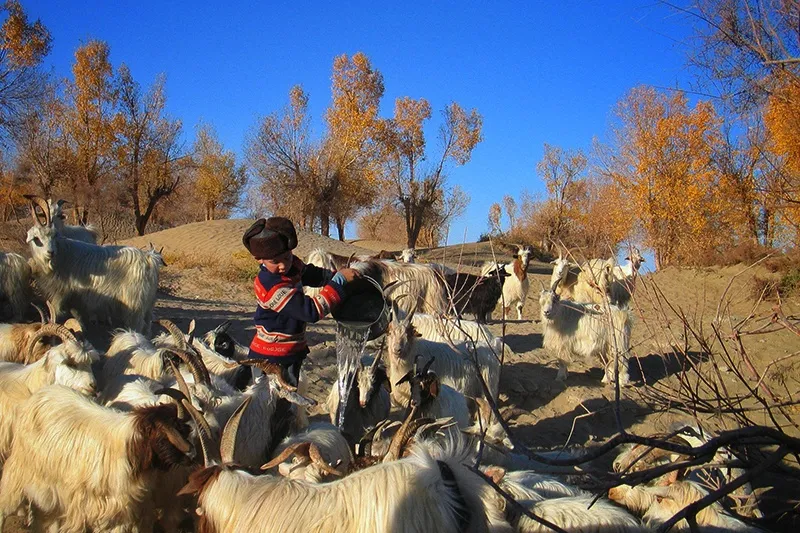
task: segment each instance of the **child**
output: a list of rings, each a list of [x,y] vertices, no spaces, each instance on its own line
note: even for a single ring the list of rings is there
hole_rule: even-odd
[[[347,268],[335,272],[312,265],[306,265],[291,252],[297,245],[296,231],[291,221],[280,216],[257,220],[243,235],[243,244],[261,265],[259,273],[254,282],[256,296],[258,304],[254,317],[256,333],[250,347],[249,358],[262,358],[282,366],[285,370],[284,375],[290,383],[298,384],[300,366],[309,352],[305,336],[306,322],[316,322],[328,314],[344,297],[343,285],[361,275],[357,271]],[[319,294],[313,298],[303,295],[302,284],[314,287],[323,287]]]

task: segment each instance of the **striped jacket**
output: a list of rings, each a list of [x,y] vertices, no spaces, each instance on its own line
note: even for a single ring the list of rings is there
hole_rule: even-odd
[[[331,281],[332,271],[308,264],[299,275],[289,272],[290,275],[272,274],[263,265],[254,281],[255,293],[258,305],[254,317],[256,333],[250,346],[249,358],[265,358],[284,365],[303,359],[309,352],[305,336],[306,323],[313,323],[325,317],[341,300],[344,293],[341,285]],[[313,297],[305,296],[302,290],[303,284],[313,287],[322,287],[320,293]]]

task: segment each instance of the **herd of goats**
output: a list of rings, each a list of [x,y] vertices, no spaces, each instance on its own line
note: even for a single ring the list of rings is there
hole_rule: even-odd
[[[0,327],[0,493],[0,531],[11,516],[37,531],[84,532],[178,531],[193,527],[200,532],[291,531],[350,532],[564,531],[599,532],[650,531],[708,492],[699,482],[669,473],[645,485],[619,485],[602,497],[587,492],[518,455],[495,415],[504,343],[484,325],[500,301],[504,316],[515,304],[519,319],[528,293],[531,249],[520,245],[511,264],[487,264],[480,275],[465,274],[434,263],[415,263],[410,249],[401,261],[365,257],[351,265],[386,287],[395,282],[403,294],[391,298],[392,316],[386,331],[361,358],[346,405],[340,409],[336,383],[326,401],[332,423],[343,408],[344,425],[308,421],[307,375],[295,386],[284,380],[278,366],[248,357],[248,349],[229,335],[227,321],[202,335],[192,322],[186,333],[167,319],[152,321],[160,268],[165,265],[159,251],[123,246],[100,246],[91,227],[68,226],[59,203],[31,196],[32,227],[27,234],[31,258],[0,252],[0,301],[12,319]],[[628,304],[642,258],[636,251],[622,267],[600,259],[578,266],[561,257],[556,260],[550,287],[543,287],[539,301],[545,348],[564,360],[576,356],[601,359],[606,369],[604,381],[626,384],[631,322]],[[676,460],[671,454],[628,445],[616,459],[613,467],[620,472]],[[755,530],[714,504],[697,516],[701,531]],[[92,346],[85,325],[110,324],[105,353]],[[314,249],[307,261],[334,269],[352,260]],[[46,304],[38,322],[25,322],[37,299]],[[165,331],[151,338],[151,327],[157,324]],[[475,314],[476,321],[458,319],[463,313]],[[689,529],[685,520],[674,529]]]

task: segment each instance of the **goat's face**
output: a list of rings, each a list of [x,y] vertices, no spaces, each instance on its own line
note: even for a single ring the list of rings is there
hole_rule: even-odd
[[[520,246],[516,255],[514,256],[519,259],[523,267],[523,269],[527,269],[528,266],[532,257],[533,251],[530,246]]]
[[[369,365],[367,366],[361,365],[358,371],[356,381],[359,392],[359,403],[361,408],[365,408],[372,398],[387,379],[386,373],[384,369],[376,365]]]
[[[401,253],[401,261],[408,263],[414,263],[417,256],[416,251],[412,248],[406,248]]]
[[[559,296],[552,290],[545,289],[540,294],[539,302],[542,318],[548,320],[552,319],[555,314],[557,306],[560,300]]]
[[[563,281],[567,277],[569,270],[572,265],[569,260],[565,258],[560,257],[550,262],[554,265],[553,272],[551,278],[551,282],[557,281]]]
[[[148,470],[154,468],[161,470],[168,470],[176,466],[189,464],[188,454],[192,450],[188,440],[190,433],[190,428],[186,423],[179,420],[177,416],[177,409],[175,405],[159,405],[135,410],[137,438],[130,443],[128,451],[131,461],[142,470]]]
[[[392,360],[405,360],[409,358],[414,339],[418,334],[410,321],[394,321],[389,324],[386,336],[386,348]]]
[[[51,225],[44,226],[42,225],[36,225],[28,230],[26,240],[29,245],[33,259],[38,263],[45,266],[50,271],[53,267],[52,262],[56,252],[56,244],[57,230]]]
[[[97,384],[91,366],[92,362],[98,360],[97,354],[94,350],[90,352],[70,341],[57,346],[48,351],[45,364],[54,372],[54,383],[70,388],[88,396],[94,396],[97,388]]]

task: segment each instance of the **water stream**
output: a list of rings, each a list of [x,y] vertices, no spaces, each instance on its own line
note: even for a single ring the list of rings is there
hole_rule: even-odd
[[[338,411],[336,416],[337,424],[340,429],[344,427],[345,408],[352,390],[357,367],[362,353],[368,340],[371,322],[337,322],[336,333],[336,349],[338,373],[337,383],[339,395]]]

